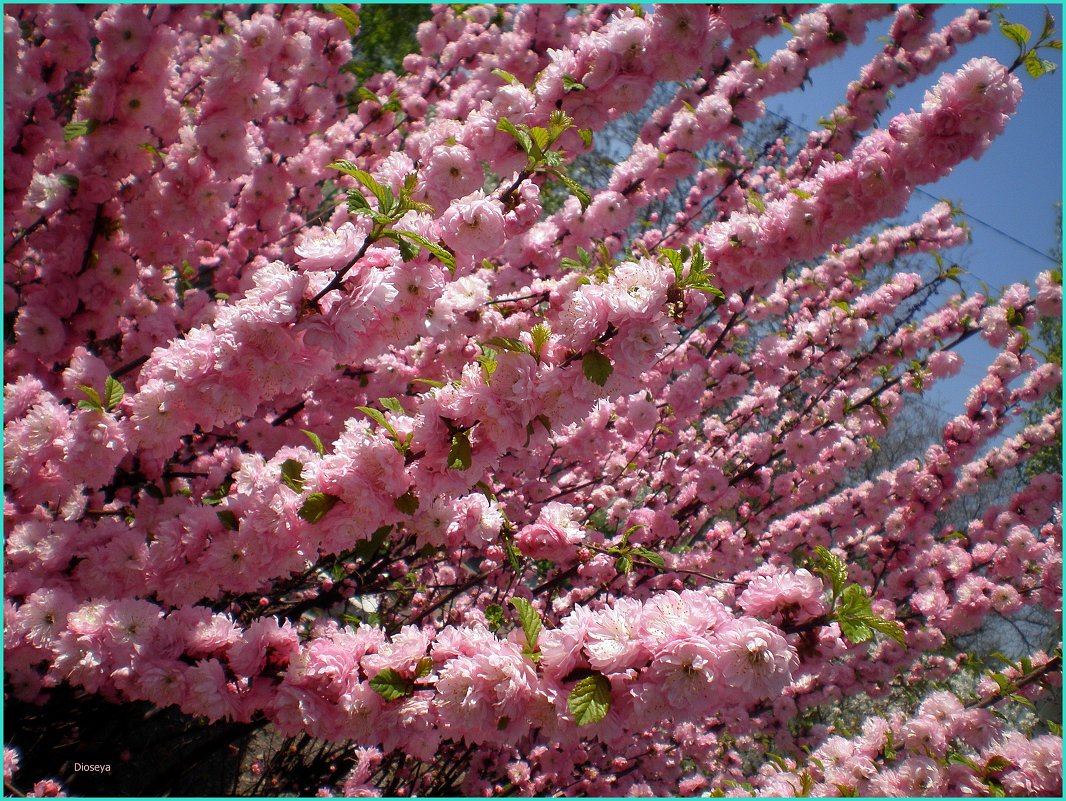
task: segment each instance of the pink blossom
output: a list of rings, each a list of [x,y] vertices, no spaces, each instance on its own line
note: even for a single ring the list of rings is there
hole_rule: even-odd
[[[452,203],[441,219],[441,231],[444,242],[456,252],[472,258],[480,258],[490,254],[500,247],[503,241],[504,220],[502,207],[498,201],[487,197],[479,190]]]
[[[515,536],[515,544],[528,556],[535,559],[549,559],[553,561],[564,561],[573,557],[578,547],[585,537],[582,527],[574,520],[577,510],[570,505],[554,501],[545,505],[541,510],[535,522],[520,529]]]
[[[798,665],[798,658],[795,651],[782,636],[769,627],[750,618],[738,618],[736,622],[724,626],[716,631],[710,642],[719,653],[718,668],[722,681],[727,685],[752,697],[772,697],[786,687],[792,680],[792,673]]]

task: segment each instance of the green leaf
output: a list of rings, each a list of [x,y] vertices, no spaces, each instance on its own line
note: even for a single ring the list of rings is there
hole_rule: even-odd
[[[361,86],[356,89],[355,95],[357,99],[364,102],[380,103],[380,99],[378,95],[365,86]]]
[[[521,574],[523,565],[523,556],[513,543],[513,539],[505,528],[501,533],[501,538],[508,561],[513,571],[517,574]]]
[[[985,764],[983,769],[983,773],[986,777],[990,774],[997,773],[1012,766],[1012,762],[1003,756],[997,754],[990,757]]]
[[[346,190],[348,212],[354,214],[363,214],[372,215],[373,211],[369,203],[360,190],[354,188]]]
[[[456,267],[456,263],[454,255],[448,250],[440,245],[432,242],[418,234],[409,231],[399,230],[387,232],[388,236],[394,234],[417,243],[426,249],[436,257],[454,274]]]
[[[584,356],[582,360],[582,369],[583,373],[587,379],[600,386],[604,386],[613,371],[613,365],[608,357],[597,351],[591,351]]]
[[[320,492],[315,492],[308,496],[298,512],[299,516],[306,521],[313,524],[319,522],[340,499],[336,496]]]
[[[515,608],[524,633],[530,651],[537,651],[539,635],[542,629],[542,622],[540,616],[529,601],[520,597],[510,598],[510,604]]]
[[[229,477],[217,488],[213,491],[204,495],[201,502],[205,505],[217,505],[221,504],[224,498],[228,496],[229,491],[234,483],[232,477]]]
[[[88,400],[82,400],[77,403],[78,408],[89,410],[103,411],[104,408],[99,395],[97,391],[90,386],[86,385],[78,385],[78,388],[87,396]]]
[[[834,600],[841,594],[847,581],[847,567],[843,561],[823,546],[816,546],[814,571],[825,577],[830,581]]]
[[[1055,18],[1045,6],[1045,18],[1040,40],[1042,41],[1054,33],[1055,27]]]
[[[472,463],[472,450],[470,441],[467,432],[463,431],[453,435],[448,456],[448,467],[452,469],[466,470],[469,469]]]
[[[766,205],[762,198],[757,191],[753,189],[749,189],[746,194],[749,204],[759,212],[763,214],[766,210]]]
[[[104,407],[108,410],[112,409],[121,402],[125,394],[122,384],[111,376],[109,374],[105,381],[105,388],[103,402]]]
[[[378,400],[380,405],[387,410],[401,416],[406,415],[406,412],[398,398],[392,397],[385,397]]]
[[[585,211],[591,203],[591,196],[580,184],[560,169],[554,169],[549,171],[562,182],[567,188],[579,201],[582,211]]]
[[[1000,652],[996,651],[997,652],[992,652],[988,655],[990,659],[995,659],[1003,663],[1009,667],[1014,667],[1014,661],[1005,655]]]
[[[540,162],[544,161],[551,137],[549,131],[541,127],[528,128],[528,135],[531,142],[530,154],[536,161]]]
[[[972,760],[956,751],[952,750],[947,755],[946,760],[948,764],[960,764],[968,766],[976,773],[980,772],[979,766]]]
[[[319,455],[324,455],[325,451],[324,446],[319,436],[313,432],[305,429],[300,429],[311,441],[314,448]]]
[[[396,239],[402,260],[406,262],[414,261],[418,256],[420,251],[418,244],[412,242],[402,238]]]
[[[425,656],[417,663],[415,671],[415,678],[422,678],[426,676],[431,672],[433,664],[432,658],[428,656]]]
[[[568,708],[575,718],[577,725],[582,726],[600,722],[609,712],[611,701],[611,691],[610,684],[607,678],[601,674],[595,673],[578,682],[568,697]]]
[[[414,683],[392,668],[385,668],[369,681],[370,687],[387,701],[392,701],[412,695],[414,691]]]
[[[840,614],[849,616],[860,615],[872,615],[870,599],[863,588],[856,584],[851,584],[844,588],[841,594],[841,599]]]
[[[297,460],[289,458],[284,461],[281,468],[281,481],[297,493],[302,493],[304,487],[304,483],[302,477],[303,464]]]
[[[1017,693],[1012,693],[1007,696],[1008,699],[1015,702],[1020,703],[1030,708],[1035,709],[1035,704],[1029,699]]]
[[[615,564],[616,570],[622,575],[627,575],[633,570],[633,559],[627,554],[623,554],[616,559]]]
[[[1033,78],[1039,78],[1043,76],[1045,72],[1042,60],[1035,51],[1028,51],[1023,58],[1023,63],[1029,75]]]
[[[581,128],[578,132],[580,139],[586,148],[591,148],[593,139],[593,133],[591,129],[585,128]]]
[[[358,406],[356,409],[365,413],[388,431],[392,436],[394,440],[399,440],[398,434],[394,428],[380,411],[371,407],[363,406]]]
[[[234,512],[230,510],[223,510],[216,512],[217,517],[225,528],[232,531],[237,531],[239,528],[239,522]]]
[[[631,551],[635,555],[642,557],[660,569],[665,568],[665,559],[659,554],[645,548],[635,548]]]
[[[565,92],[574,91],[582,91],[587,90],[585,86],[570,75],[564,74],[562,78],[562,84]]]
[[[379,550],[385,542],[392,529],[392,525],[387,525],[378,528],[372,535],[370,539],[359,542],[353,549],[353,554],[358,558],[366,562],[370,561]]]
[[[350,162],[345,160],[339,160],[328,165],[329,168],[337,170],[357,180],[371,192],[378,201],[379,211],[385,215],[392,215],[397,209],[398,205],[395,197],[390,189],[382,185],[369,173],[358,168]]]
[[[1001,17],[1000,20],[1000,29],[1002,34],[1020,47],[1018,48],[1024,49],[1031,36],[1030,30],[1025,26],[1019,23],[1009,23]]]
[[[1001,673],[991,673],[990,676],[996,683],[1000,691],[1006,693],[1013,691],[1014,687],[1013,682]]]
[[[862,618],[863,623],[876,631],[889,637],[903,646],[906,647],[905,629],[899,622],[887,620],[878,616],[871,616]]]
[[[485,343],[501,350],[522,353],[531,353],[529,347],[523,342],[517,339],[499,336],[495,336]]]
[[[394,504],[398,510],[410,516],[415,514],[419,507],[419,500],[415,494],[409,489],[407,492],[395,499]]]
[[[531,331],[531,336],[533,344],[532,353],[539,359],[544,347],[550,339],[552,334],[550,326],[544,323],[539,323],[534,325]]]
[[[64,134],[64,141],[69,142],[76,138],[93,133],[99,127],[99,122],[91,119],[89,120],[73,121],[65,125],[63,130]]]
[[[357,13],[344,4],[324,4],[325,10],[334,14],[343,20],[351,36],[355,36],[360,31],[360,19]]]
[[[553,143],[561,134],[574,127],[574,120],[565,112],[560,109],[556,109],[550,113],[548,121],[550,139]]]
[[[1045,724],[1050,734],[1051,734],[1057,737],[1061,737],[1063,732],[1062,726],[1054,721],[1048,720]]]
[[[512,74],[502,69],[497,68],[492,70],[491,73],[505,81],[507,84],[522,86],[521,82]]]
[[[860,621],[853,617],[844,618],[842,616],[838,621],[842,633],[851,643],[860,644],[869,641],[873,636],[873,632],[871,628]]]
[[[525,131],[518,128],[505,117],[499,120],[496,129],[508,133],[514,137],[523,151],[532,159],[533,155],[532,151],[534,146],[530,136]]]
[[[990,797],[1006,797],[1006,791],[1000,783],[993,780],[986,781],[986,786]]]
[[[503,608],[497,604],[491,604],[484,609],[484,614],[490,630],[494,632],[501,628],[505,622],[505,618]]]
[[[441,388],[447,385],[446,383],[438,380],[423,378],[415,378],[411,379],[411,383],[420,383],[425,384],[433,388]]]

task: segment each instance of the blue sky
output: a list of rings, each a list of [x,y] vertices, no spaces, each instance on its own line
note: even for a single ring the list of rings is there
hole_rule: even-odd
[[[970,272],[963,280],[966,290],[978,291],[982,280],[993,287],[1020,281],[1032,281],[1038,272],[1055,267],[1054,263],[977,221],[987,223],[1044,254],[1055,244],[1055,203],[1062,199],[1063,151],[1063,84],[1061,52],[1041,51],[1044,57],[1059,64],[1060,71],[1034,80],[1023,69],[1018,70],[1025,92],[1017,112],[1005,131],[978,161],[965,162],[939,183],[924,187],[929,194],[915,193],[905,219],[916,219],[939,198],[951,200],[971,215],[972,243],[944,254]],[[858,71],[884,44],[876,39],[886,34],[890,19],[870,26],[865,44],[812,72],[813,87],[768,101],[768,108],[809,129],[817,127],[817,120],[841,102],[846,84],[857,77]],[[1009,66],[1018,50],[994,25],[992,31],[959,48],[957,55],[933,73],[900,90],[881,124],[896,114],[920,107],[924,93],[944,71],[954,71],[971,59],[989,54]],[[960,375],[932,389],[924,400],[953,416],[961,410],[966,392],[983,376],[984,366],[995,353],[975,337],[959,350],[967,362]],[[1032,30],[1034,42],[1042,30],[1045,7],[1056,17],[1059,39],[1062,34],[1063,6],[1040,4],[1013,4],[997,9],[1011,22],[1020,22]],[[938,29],[960,13],[966,5],[946,5],[934,13]],[[766,42],[759,52],[768,57],[775,49]]]

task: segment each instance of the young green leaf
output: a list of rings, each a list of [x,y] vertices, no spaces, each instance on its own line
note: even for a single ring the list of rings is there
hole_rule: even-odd
[[[901,624],[896,621],[890,621],[877,616],[871,616],[862,618],[863,623],[876,631],[889,637],[906,648],[905,630]]]
[[[125,394],[122,384],[111,376],[109,374],[105,380],[105,387],[103,401],[104,408],[109,411],[121,402]]]
[[[377,553],[385,542],[392,529],[391,525],[380,527],[374,532],[369,540],[362,541],[355,546],[352,553],[358,558],[366,562],[370,561]]]
[[[298,514],[301,518],[310,523],[318,523],[340,499],[336,496],[320,492],[315,492],[308,496],[298,512]]]
[[[542,622],[540,616],[529,601],[520,597],[510,598],[510,603],[516,610],[530,651],[537,651],[539,635],[542,629]]]
[[[568,697],[568,707],[578,726],[582,726],[600,722],[608,714],[611,703],[611,688],[608,679],[601,674],[595,673],[578,682]]]
[[[583,373],[587,379],[600,386],[604,386],[613,371],[613,365],[608,357],[598,351],[591,351],[582,358],[582,369]]]
[[[1002,16],[1000,19],[1000,29],[1002,34],[1007,38],[1014,42],[1019,48],[1024,49],[1031,36],[1030,30],[1025,26],[1019,23],[1008,23]]]
[[[99,125],[98,121],[90,119],[90,120],[73,121],[65,125],[63,130],[65,142],[69,142],[76,138],[93,133]]]
[[[463,470],[469,469],[472,463],[472,450],[470,441],[467,432],[463,431],[453,435],[451,445],[448,456],[448,468]]]
[[[533,355],[539,359],[544,347],[551,338],[551,330],[550,326],[544,323],[539,323],[534,325],[531,331],[531,336],[533,345],[532,350]]]
[[[319,436],[312,431],[301,429],[301,432],[305,434],[311,441],[314,448],[319,455],[324,455],[325,451],[324,446]]]
[[[93,411],[103,411],[104,407],[97,391],[88,385],[78,385],[78,388],[87,396],[87,400],[81,400],[77,403],[78,408]]]
[[[239,528],[239,522],[234,512],[230,510],[223,510],[216,512],[217,517],[225,528],[232,531],[237,531]]]
[[[407,239],[420,245],[436,257],[448,268],[451,273],[455,273],[456,263],[454,255],[444,247],[432,242],[418,234],[412,232],[401,230],[387,232],[390,235],[395,235]]]
[[[856,584],[852,584],[845,587],[840,596],[841,601],[839,612],[842,616],[872,615],[871,603],[869,598],[864,589],[860,586]]]
[[[398,510],[408,515],[414,515],[417,511],[419,507],[419,499],[410,489],[407,492],[395,499],[394,504]]]
[[[591,197],[587,190],[578,183],[572,178],[560,169],[552,169],[549,172],[560,180],[567,188],[579,201],[582,211],[585,211],[589,206],[591,202]]]
[[[585,91],[586,87],[581,83],[569,75],[564,74],[562,78],[562,84],[565,92],[576,91]]]
[[[431,657],[425,655],[417,664],[415,674],[416,678],[423,678],[429,675],[432,670],[433,665],[433,661]]]
[[[347,206],[349,213],[354,214],[361,214],[372,215],[373,211],[368,201],[359,189],[354,188],[346,190]]]
[[[525,131],[517,127],[505,117],[500,119],[497,125],[497,130],[508,133],[515,138],[519,145],[532,161],[533,155],[532,151],[534,146],[529,134]]]
[[[490,629],[494,632],[503,626],[505,620],[503,608],[497,604],[490,604],[485,608],[484,613],[487,622]]]
[[[297,493],[302,493],[304,487],[304,483],[302,477],[303,464],[297,460],[289,458],[284,461],[281,468],[281,481]]]
[[[404,262],[409,262],[413,261],[418,257],[420,250],[419,245],[403,238],[398,238],[397,243],[401,257]]]
[[[389,431],[394,440],[399,440],[398,434],[394,428],[380,411],[371,407],[361,406],[357,406],[357,410],[362,411],[374,420],[380,425]]]
[[[334,14],[344,21],[350,36],[354,36],[359,33],[360,27],[360,19],[357,13],[346,5],[342,4],[324,4],[325,10]]]
[[[392,192],[389,188],[382,185],[369,173],[358,168],[350,162],[345,160],[339,160],[328,165],[329,168],[337,170],[355,179],[370,191],[378,201],[378,209],[382,215],[392,215],[397,209],[396,199]]]
[[[523,557],[521,553],[516,547],[511,536],[506,527],[501,533],[501,538],[508,561],[513,571],[517,574],[522,573]]]
[[[656,567],[661,569],[665,567],[665,560],[660,554],[645,548],[640,547],[632,549],[632,555],[639,556],[650,562]]]
[[[491,74],[495,75],[503,80],[507,83],[513,85],[521,85],[521,82],[512,74],[502,69],[492,69]]]
[[[814,571],[825,577],[831,582],[833,601],[840,596],[847,581],[847,568],[843,561],[823,546],[816,546]]]
[[[392,701],[409,696],[414,692],[414,683],[392,668],[385,668],[369,681],[370,687],[387,701]]]
[[[525,343],[520,340],[512,338],[500,336],[495,336],[485,343],[501,350],[522,353],[530,353],[530,349]]]

